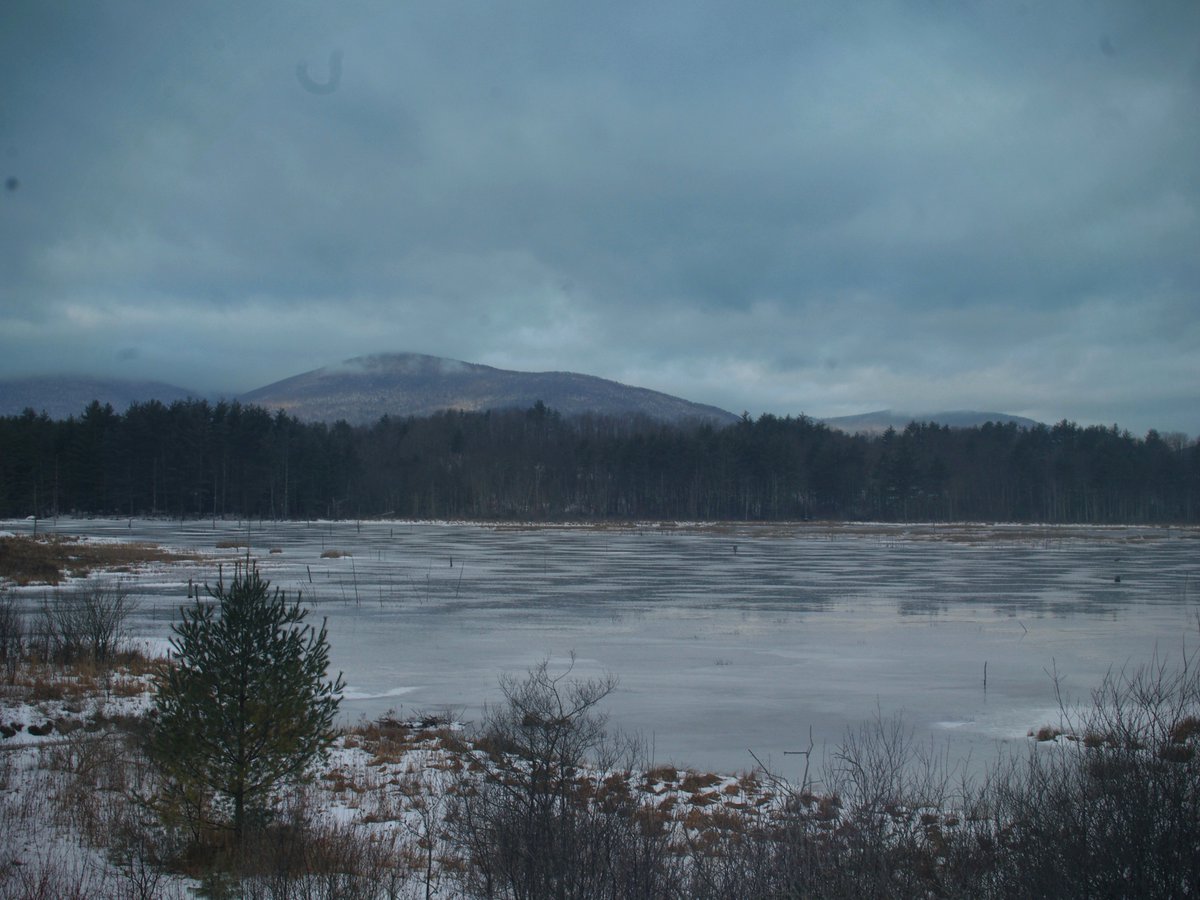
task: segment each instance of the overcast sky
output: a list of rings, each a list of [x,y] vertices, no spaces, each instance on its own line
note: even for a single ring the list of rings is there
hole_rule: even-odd
[[[1200,433],[1200,2],[901,0],[894,2],[523,2],[235,3],[8,0],[0,39],[0,377],[64,373],[155,379],[227,395],[363,353],[414,351],[521,370],[571,370],[615,379],[739,411],[828,416],[879,410],[983,409],[1060,420]]]

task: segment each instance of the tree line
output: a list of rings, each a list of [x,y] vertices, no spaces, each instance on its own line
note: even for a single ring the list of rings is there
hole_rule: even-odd
[[[1058,523],[1185,523],[1200,520],[1200,443],[1180,434],[1135,436],[1114,426],[988,424],[964,429],[919,422],[875,436],[845,434],[804,416],[748,415],[728,427],[702,422],[669,424],[637,416],[588,415],[565,417],[539,403],[526,410],[440,413],[429,417],[383,418],[369,426],[302,422],[287,414],[232,402],[135,403],[123,415],[94,401],[78,416],[59,422],[31,411],[0,419],[0,517],[65,514],[293,519],[398,517],[497,520],[743,520],[1012,521]]]

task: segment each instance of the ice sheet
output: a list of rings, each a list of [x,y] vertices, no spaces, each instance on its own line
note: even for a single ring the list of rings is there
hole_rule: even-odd
[[[205,561],[152,567],[122,576],[140,600],[132,631],[160,647],[186,598],[187,585],[229,576],[246,549],[216,549],[219,542],[241,541],[273,585],[302,595],[316,621],[327,619],[334,663],[352,686],[342,706],[347,720],[382,712],[402,701],[406,710],[451,710],[478,722],[484,703],[498,700],[498,675],[520,672],[547,656],[560,671],[573,651],[577,676],[613,672],[621,685],[607,705],[614,727],[641,734],[653,759],[729,771],[753,767],[750,749],[785,775],[796,776],[804,763],[788,752],[836,744],[845,730],[873,716],[901,714],[922,741],[947,742],[953,759],[992,757],[1056,715],[1054,671],[1068,697],[1085,697],[1107,672],[1196,644],[1200,534],[1194,529],[1137,528],[1063,529],[1026,526],[757,526],[501,528],[460,523],[351,522],[271,523],[72,520],[40,521],[39,530],[148,541],[213,554]],[[27,523],[11,521],[0,526],[20,534]],[[31,605],[46,590],[23,590]]]

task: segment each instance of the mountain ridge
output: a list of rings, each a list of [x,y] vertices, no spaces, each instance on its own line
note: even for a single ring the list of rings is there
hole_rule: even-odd
[[[240,401],[280,409],[305,421],[331,421],[343,419],[351,424],[371,424],[382,416],[423,416],[450,409],[469,411],[531,407],[538,401],[567,416],[591,412],[606,414],[640,414],[666,421],[705,419],[727,424],[736,420],[734,413],[656,391],[594,376],[570,372],[524,372],[415,353],[393,353],[356,357],[335,365],[304,372],[240,395]]]
[[[352,424],[372,424],[384,415],[424,417],[448,409],[471,411],[529,407],[538,401],[567,416],[590,412],[623,415],[643,415],[663,421],[706,420],[725,425],[739,420],[731,411],[597,376],[562,371],[524,372],[418,353],[369,354],[294,375],[240,394],[217,396],[158,381],[70,376],[53,376],[0,379],[0,415],[20,415],[27,407],[56,419],[79,416],[94,399],[123,413],[132,403],[157,400],[165,404],[188,399],[231,399],[287,412],[303,420],[332,422],[343,418]],[[963,410],[917,413],[886,409],[857,415],[815,418],[827,426],[850,433],[881,434],[889,427],[901,430],[912,420],[956,427],[970,427],[992,421],[1034,427],[1037,421],[1004,413]]]
[[[903,430],[910,422],[929,423],[956,428],[968,428],[982,425],[988,422],[1011,423],[1023,428],[1029,428],[1043,424],[1033,419],[1004,413],[968,410],[957,410],[923,413],[914,413],[886,409],[855,415],[824,418],[819,420],[828,426],[848,433],[881,434],[889,428]]]
[[[72,416],[78,417],[92,401],[111,405],[116,412],[123,413],[132,403],[158,400],[168,405],[176,401],[204,397],[201,393],[160,381],[63,375],[0,379],[0,415],[9,416],[21,415],[28,408],[39,414],[44,413],[52,419],[64,420]]]

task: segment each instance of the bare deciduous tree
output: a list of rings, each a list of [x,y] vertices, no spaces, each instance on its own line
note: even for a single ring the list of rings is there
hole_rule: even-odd
[[[125,638],[128,619],[136,607],[126,588],[119,583],[112,584],[96,583],[58,592],[43,600],[39,618],[39,638],[44,656],[62,662],[73,662],[82,658],[89,658],[103,665],[111,662]]]
[[[563,673],[552,674],[547,660],[532,668],[524,679],[501,678],[505,703],[487,710],[478,758],[484,776],[464,778],[458,788],[449,820],[467,863],[464,889],[476,896],[524,898],[547,897],[665,897],[672,868],[668,862],[667,835],[637,815],[636,801],[626,795],[597,796],[598,773],[611,771],[632,749],[608,735],[605,717],[596,707],[617,688],[615,676],[586,679],[573,678],[574,657]]]

